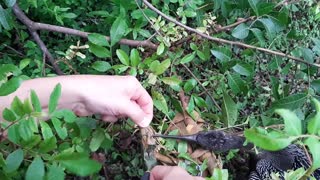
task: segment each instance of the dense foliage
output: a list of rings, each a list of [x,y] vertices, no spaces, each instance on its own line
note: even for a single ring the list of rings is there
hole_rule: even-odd
[[[320,92],[320,80],[317,79],[320,60],[320,4],[311,0],[293,1],[267,0],[191,0],[154,0],[150,1],[155,8],[179,22],[195,29],[200,33],[216,38],[228,40],[228,42],[211,40],[171,22],[148,7],[143,1],[103,0],[86,1],[78,0],[27,0],[21,1],[1,0],[0,8],[0,96],[8,95],[17,89],[23,80],[46,76],[55,76],[57,72],[55,65],[65,74],[133,75],[137,77],[153,97],[155,109],[155,115],[152,125],[156,132],[165,134],[190,133],[200,129],[219,129],[244,132],[245,138],[259,147],[268,150],[279,150],[294,142],[304,145],[309,149],[314,162],[312,168],[289,173],[286,177],[301,177],[320,167],[320,104],[317,99]],[[41,121],[43,113],[36,92],[31,92],[29,100],[22,101],[16,98],[10,108],[4,110],[3,116],[7,121],[1,123],[1,135],[6,131],[8,135],[0,144],[0,179],[44,179],[62,179],[69,175],[88,176],[97,179],[102,176],[118,179],[140,177],[144,172],[144,164],[134,123],[130,120],[122,121],[112,125],[100,123],[98,116],[77,118],[70,110],[57,110],[56,106],[60,95],[60,88],[59,84],[51,93],[49,109],[50,121]],[[186,143],[169,140],[163,140],[159,142],[159,154],[173,160],[173,164],[178,164],[194,175],[208,171],[207,177],[218,179],[232,178],[233,174],[218,165],[213,167],[205,160],[192,157]],[[52,28],[46,29],[35,24],[28,26],[20,21],[16,12],[17,4],[32,21],[41,23],[67,27],[89,35],[62,32]],[[54,58],[54,65],[48,61],[48,55],[43,55],[43,50],[30,32],[37,33]],[[217,154],[216,161],[225,163],[238,156],[237,151],[232,151],[228,154]],[[183,116],[189,119],[180,130],[172,126]],[[122,39],[132,40],[133,44]]]

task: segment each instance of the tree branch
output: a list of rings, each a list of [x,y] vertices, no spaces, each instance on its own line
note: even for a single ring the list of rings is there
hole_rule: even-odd
[[[58,75],[62,75],[64,74],[62,71],[55,62],[54,58],[48,50],[46,46],[43,42],[33,26],[34,22],[29,19],[19,7],[17,3],[15,3],[15,4],[12,9],[13,9],[13,12],[18,19],[25,25],[26,25],[31,35],[34,39],[42,51],[44,55],[45,55],[55,71]],[[44,65],[45,67],[45,64]]]
[[[215,32],[216,33],[218,33],[222,31],[230,31],[230,29],[240,24],[245,22],[254,20],[256,17],[254,16],[252,16],[248,18],[239,18],[238,21],[232,24],[226,26],[220,27],[215,27],[217,28]]]
[[[233,45],[245,48],[257,50],[262,52],[288,58],[302,63],[320,68],[320,65],[318,64],[308,62],[300,58],[295,57],[278,51],[275,51],[259,47],[246,44],[240,42],[227,40],[210,36],[203,33],[195,29],[185,25],[170,17],[166,15],[156,8],[146,0],[143,0],[144,4],[149,8],[154,11],[161,16],[167,20],[176,24],[184,28],[189,31],[197,34],[202,37],[215,42],[225,44]]]

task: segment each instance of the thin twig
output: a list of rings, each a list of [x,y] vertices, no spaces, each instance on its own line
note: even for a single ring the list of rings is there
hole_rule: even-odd
[[[161,16],[169,21],[170,21],[184,28],[189,31],[197,34],[202,37],[215,42],[225,44],[233,45],[245,48],[252,49],[271,54],[279,56],[284,57],[306,64],[320,68],[320,64],[311,63],[304,60],[303,59],[292,56],[278,51],[275,51],[259,47],[250,45],[243,43],[235,41],[232,41],[214,37],[212,37],[199,31],[195,29],[185,25],[166,15],[156,8],[146,0],[143,0],[144,4],[149,8],[154,11]]]
[[[232,24],[226,26],[220,27],[219,26],[215,32],[218,33],[222,31],[228,31],[232,28],[242,23],[243,23],[254,20],[256,17],[254,16],[252,16],[248,18],[242,18],[240,19],[236,22]]]
[[[219,111],[223,111],[222,110],[221,108],[215,100],[208,91],[202,84],[200,81],[194,74],[185,64],[181,64],[191,75],[199,84],[204,90],[206,94],[210,97],[211,100],[215,105],[218,109]]]

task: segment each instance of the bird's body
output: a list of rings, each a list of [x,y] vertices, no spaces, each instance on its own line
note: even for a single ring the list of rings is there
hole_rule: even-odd
[[[280,179],[284,179],[284,173],[291,169],[295,170],[301,168],[307,169],[311,166],[306,152],[297,145],[293,144],[284,149],[277,151],[271,151],[261,150],[261,152],[255,156],[255,168],[251,171],[249,176],[249,180],[260,180],[271,179],[271,174],[274,173],[279,175]],[[206,149],[214,151],[223,152],[228,151],[232,149],[248,148],[252,148],[253,144],[249,143],[244,147],[245,138],[240,136],[225,133],[221,131],[209,131],[207,132],[200,132],[196,134],[192,135],[183,136],[161,135],[154,135],[154,137],[159,137],[175,139],[183,140],[195,143]],[[320,169],[318,169],[311,175],[316,178],[320,180]]]

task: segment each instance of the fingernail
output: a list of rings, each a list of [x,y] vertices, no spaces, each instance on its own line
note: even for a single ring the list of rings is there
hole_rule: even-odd
[[[149,125],[151,121],[151,120],[146,117],[144,117],[140,124],[141,127],[145,127],[149,126]]]

